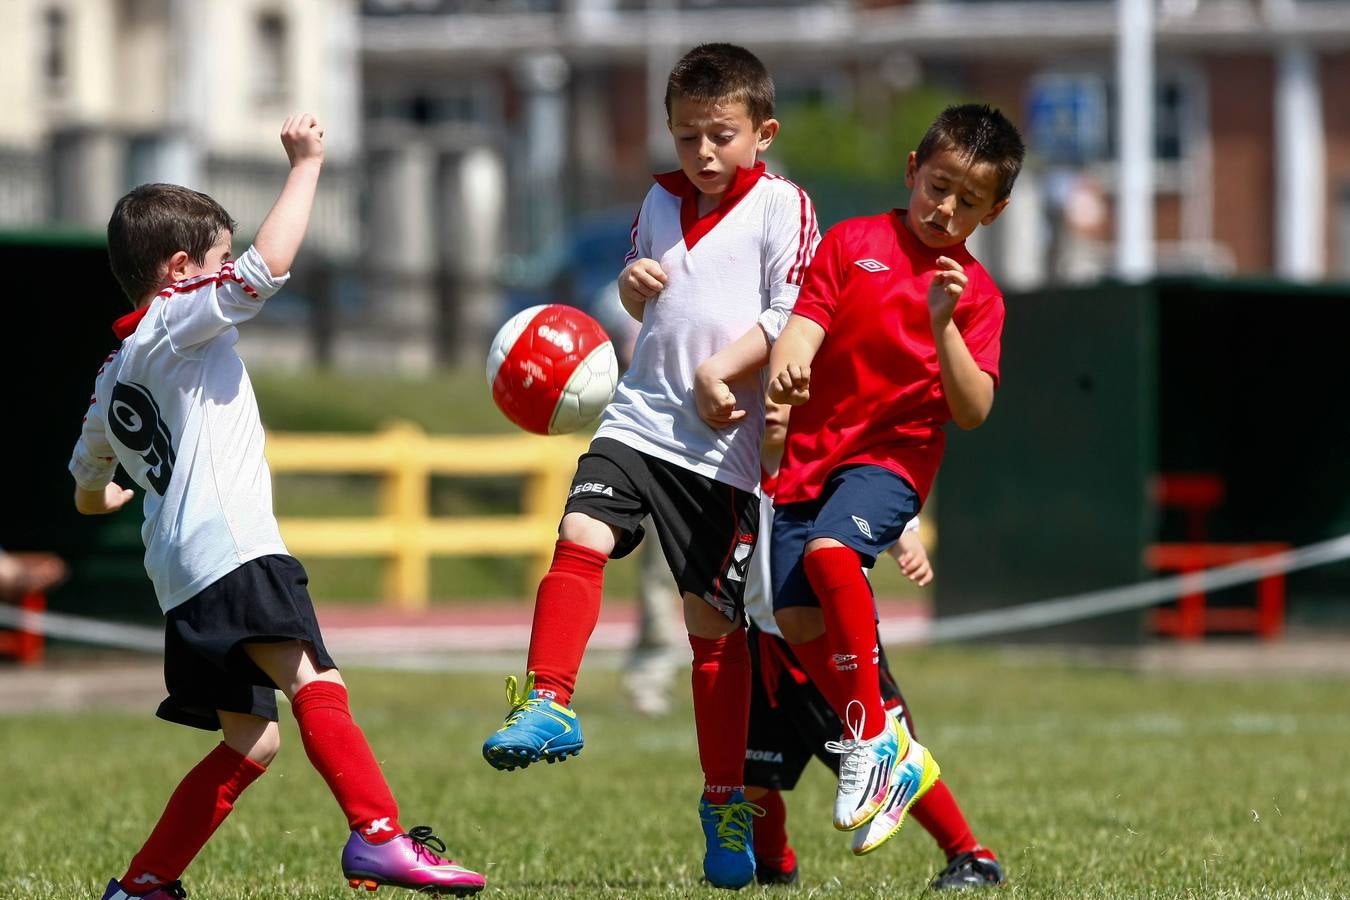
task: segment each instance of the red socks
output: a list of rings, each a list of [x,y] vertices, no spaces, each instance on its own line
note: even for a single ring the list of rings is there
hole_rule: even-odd
[[[574,542],[559,540],[548,572],[538,586],[526,669],[535,673],[535,689],[553,693],[553,700],[563,706],[569,706],[586,646],[600,615],[604,567],[609,558],[605,554]]]
[[[312,681],[296,692],[290,703],[300,731],[301,739],[311,763],[328,785],[353,830],[359,829],[366,840],[372,843],[382,843],[402,833],[397,806],[376,760],[360,728],[353,722],[348,705],[348,692],[342,684],[326,681]]]
[[[887,721],[879,686],[877,634],[874,600],[856,551],[842,546],[825,548],[805,554],[804,567],[808,580],[820,601],[832,653],[831,664],[840,685],[838,698],[828,697],[848,728],[858,721],[858,709],[848,710],[854,700],[860,703],[865,720],[861,737],[868,740],[884,731]]]
[[[265,767],[221,743],[184,777],[174,792],[148,840],[131,862],[128,871],[119,881],[129,892],[146,893],[157,885],[178,879],[191,861],[230,812],[241,793],[265,771]]]
[[[789,845],[786,829],[786,810],[781,791],[771,790],[762,797],[752,801],[765,810],[765,816],[753,818],[753,848],[758,867],[764,866],[779,872],[787,872],[796,866],[795,852]]]
[[[692,674],[693,701],[700,760],[705,776],[704,797],[711,803],[726,803],[732,790],[743,789],[745,758],[750,700],[750,661],[746,630],[738,628],[720,639],[706,639],[691,634],[688,638],[694,654]]]
[[[934,839],[949,859],[961,853],[976,851],[979,847],[954,797],[943,780],[939,779],[912,807],[911,814]]]

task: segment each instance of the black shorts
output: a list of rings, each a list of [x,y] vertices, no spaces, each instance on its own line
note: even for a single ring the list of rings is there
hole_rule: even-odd
[[[597,438],[580,458],[564,512],[579,512],[617,528],[621,534],[611,557],[617,559],[631,553],[644,537],[643,518],[651,514],[664,555],[681,593],[697,595],[734,621],[741,615],[747,568],[757,540],[760,498],[749,492],[643,453],[611,438]]]
[[[841,720],[807,676],[783,639],[759,630],[752,625],[749,632],[752,667],[752,692],[744,780],[745,784],[777,790],[792,790],[813,755],[838,774],[839,755],[824,750],[825,742],[840,739],[843,729]],[[910,734],[915,733],[908,707],[891,673],[883,650],[878,664],[883,703],[887,710],[900,709]]]
[[[165,615],[165,680],[168,696],[160,705],[156,714],[165,720],[207,730],[221,729],[217,710],[257,716],[277,721],[276,684],[245,654],[242,643],[298,640],[312,645],[317,664],[323,668],[337,668],[323,642],[307,586],[308,578],[300,562],[287,555],[268,555],[244,563]]]

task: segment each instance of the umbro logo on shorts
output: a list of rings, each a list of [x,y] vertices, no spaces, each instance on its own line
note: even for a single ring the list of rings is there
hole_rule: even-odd
[[[868,521],[855,515],[850,517],[860,532],[870,540],[873,540],[873,534]]]
[[[584,493],[593,493],[611,497],[614,496],[613,487],[604,484],[592,482],[587,482],[574,485],[568,497],[574,497]]]
[[[854,264],[868,272],[875,273],[889,270],[890,267],[872,258],[866,258],[859,260],[855,260]]]

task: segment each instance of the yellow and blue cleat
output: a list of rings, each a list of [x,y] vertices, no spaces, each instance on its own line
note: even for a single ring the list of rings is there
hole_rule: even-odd
[[[523,691],[517,692],[517,678],[513,675],[506,677],[507,698],[510,708],[503,725],[485,741],[482,752],[486,761],[495,768],[508,771],[524,767],[541,760],[553,763],[579,754],[585,745],[579,720],[575,711],[554,701],[551,695],[534,689],[534,672],[529,672]]]
[[[732,792],[726,804],[712,804],[705,798],[700,798],[699,812],[706,844],[703,866],[706,880],[716,888],[739,889],[751,883],[756,878],[756,863],[753,851],[753,817],[766,815],[762,808],[746,800],[742,791],[737,790]]]

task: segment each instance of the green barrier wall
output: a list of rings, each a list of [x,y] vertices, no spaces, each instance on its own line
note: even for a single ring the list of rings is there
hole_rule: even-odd
[[[1225,480],[1226,498],[1207,520],[1210,540],[1301,543],[1350,532],[1350,418],[1343,411],[1350,343],[1350,288],[1187,279],[1161,281],[1138,287],[1115,285],[1008,296],[1001,385],[990,421],[972,433],[952,429],[936,493],[939,531],[937,611],[940,616],[996,608],[1124,584],[1150,576],[1140,561],[1147,542],[1185,539],[1181,515],[1153,507],[1147,486],[1154,472],[1212,472]],[[1291,621],[1349,620],[1350,565],[1340,564],[1290,576]],[[1144,613],[1123,613],[999,639],[1136,642],[1147,635]],[[1211,598],[1211,603],[1250,603],[1251,588],[1236,588]]]

